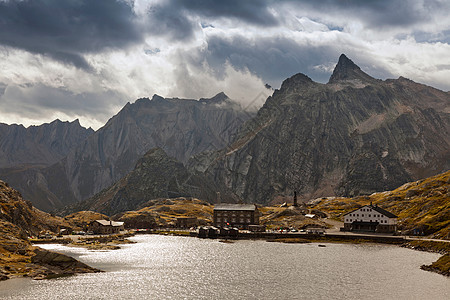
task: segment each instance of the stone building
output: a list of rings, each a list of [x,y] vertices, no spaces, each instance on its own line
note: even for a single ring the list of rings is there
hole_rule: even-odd
[[[124,222],[119,222],[104,220],[95,220],[90,223],[88,228],[91,231],[95,234],[114,234],[118,233],[122,230],[124,230]]]
[[[255,204],[233,204],[223,203],[214,205],[214,211],[213,220],[214,226],[219,227],[236,227],[240,229],[248,229],[249,225],[259,225],[259,212]]]
[[[198,225],[198,221],[196,217],[178,217],[176,220],[176,227],[179,228],[186,228],[195,227]]]

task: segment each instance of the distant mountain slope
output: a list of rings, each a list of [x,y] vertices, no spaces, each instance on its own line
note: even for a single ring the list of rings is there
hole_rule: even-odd
[[[203,172],[217,181],[225,184],[239,196],[249,202],[269,203],[279,196],[290,196],[296,190],[302,199],[333,195],[358,195],[393,189],[406,182],[437,174],[450,168],[450,94],[403,78],[383,81],[370,77],[349,59],[342,54],[328,84],[316,83],[303,74],[297,74],[284,81],[280,89],[267,99],[255,118],[245,124],[231,144],[221,151],[205,153],[195,156],[189,163],[189,168]]]
[[[221,187],[202,174],[198,175],[190,172],[179,162],[175,159],[168,156],[161,148],[154,148],[147,152],[136,164],[135,169],[111,186],[87,200],[75,204],[63,212],[63,214],[81,210],[89,210],[111,215],[140,208],[143,204],[151,200],[161,198],[194,197],[211,202],[215,202],[218,196],[216,192],[221,192],[220,196],[222,200],[231,201],[238,200],[225,188]]]
[[[55,163],[68,154],[68,152],[78,145],[94,132],[91,128],[87,129],[81,126],[78,120],[71,122],[63,122],[58,119],[50,123],[37,126],[31,126],[27,128],[21,125],[8,125],[0,123],[0,168],[8,168],[15,167],[19,165],[29,165],[33,164],[48,165]]]
[[[41,170],[23,170],[19,172],[8,170],[8,180],[38,207],[48,211],[66,206],[81,200],[89,198],[103,189],[108,187],[131,171],[140,157],[153,147],[160,147],[170,155],[181,161],[185,161],[192,155],[203,151],[219,149],[225,147],[234,135],[240,125],[252,116],[224,94],[221,93],[210,99],[191,100],[185,99],[166,99],[156,95],[151,99],[146,98],[140,99],[132,104],[128,103],[120,112],[109,120],[106,125],[93,134],[61,160],[53,165]]]
[[[94,133],[91,128],[87,129],[81,126],[78,120],[71,122],[63,122],[58,119],[50,123],[37,126],[31,126],[26,128],[21,125],[12,125],[0,124],[0,179],[7,182],[16,189],[21,191],[27,199],[31,199],[34,205],[48,211],[52,210],[54,206],[62,206],[62,200],[48,189],[55,187],[57,189],[68,185],[64,182],[65,175],[60,173],[58,175],[50,166],[56,163],[64,157],[72,150],[81,144],[88,137]],[[47,174],[52,174],[52,176],[58,176],[59,182],[52,183],[46,180]]]
[[[441,174],[414,182],[407,183],[392,191],[388,191],[366,196],[351,198],[327,198],[311,201],[315,208],[329,213],[332,217],[339,218],[348,212],[371,203],[375,204],[395,214],[399,217],[399,228],[407,234],[422,233],[426,235],[432,234],[438,238],[450,239],[450,170]]]

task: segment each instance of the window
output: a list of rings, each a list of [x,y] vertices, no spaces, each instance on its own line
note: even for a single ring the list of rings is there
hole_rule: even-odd
[[[247,219],[247,223],[250,223],[250,219]]]
[[[362,214],[362,217],[364,217],[364,214]]]
[[[371,214],[369,214],[368,217],[371,217]]]
[[[217,222],[221,222],[221,218],[217,218]]]
[[[244,218],[240,218],[240,223],[243,223],[244,222]]]

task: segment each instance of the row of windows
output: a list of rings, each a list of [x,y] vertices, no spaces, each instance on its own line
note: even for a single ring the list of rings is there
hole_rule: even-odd
[[[374,214],[373,217],[384,217],[383,215],[379,214]],[[354,214],[351,214],[348,216],[359,217],[359,214],[352,213]],[[368,217],[370,217],[373,215],[369,214],[368,213]],[[361,214],[361,217],[364,217],[364,214]]]
[[[240,212],[239,215],[241,217],[250,217],[251,214],[250,213],[246,213]],[[223,212],[223,216],[227,216],[231,213],[227,212]],[[222,213],[221,212],[217,212],[217,216],[222,216]],[[237,215],[236,213],[232,213],[231,216],[236,217]]]
[[[383,223],[387,223],[387,220],[381,220],[378,222]],[[347,219],[346,222],[353,222],[353,221],[353,219]],[[369,222],[376,222],[378,221],[374,221],[370,220]],[[357,221],[357,219],[354,220],[355,221]]]
[[[240,218],[239,221],[239,223],[244,223],[244,219],[245,218]],[[222,219],[221,218],[217,218],[217,223],[223,222],[222,221]],[[232,223],[236,223],[236,218],[232,218],[231,221]],[[228,222],[228,219],[227,218],[223,218],[223,221],[224,223]],[[251,221],[248,217],[245,221],[247,222],[245,223],[250,223]]]

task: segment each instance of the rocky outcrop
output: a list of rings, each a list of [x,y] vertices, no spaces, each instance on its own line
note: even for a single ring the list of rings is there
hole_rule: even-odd
[[[42,279],[55,277],[65,275],[72,275],[78,273],[89,273],[102,272],[99,270],[91,267],[71,257],[58,253],[39,248],[36,248],[34,251],[35,255],[31,257],[31,263],[41,266],[33,269],[28,275],[34,279]]]
[[[280,89],[275,91],[258,112],[257,116],[245,124],[229,147],[220,151],[205,153],[195,156],[189,163],[190,168],[204,173],[227,186],[239,196],[249,202],[269,203],[278,196],[291,196],[296,189],[301,199],[309,199],[323,196],[342,195],[358,195],[393,189],[406,182],[437,174],[450,169],[450,98],[448,93],[403,78],[383,81],[375,79],[366,74],[347,57],[342,54],[328,84],[316,83],[304,74],[297,74],[284,81]]]
[[[62,214],[69,212],[81,210],[90,210],[100,212],[109,215],[131,210],[135,210],[144,203],[153,199],[162,198],[193,197],[213,202],[217,201],[219,191],[222,200],[234,202],[238,199],[225,187],[215,183],[210,179],[203,175],[188,171],[183,164],[178,161],[174,158],[170,157],[160,148],[153,148],[146,153],[137,163],[134,170],[125,176],[109,188],[105,189],[88,200],[80,202],[63,211]]]
[[[17,191],[11,188],[5,183],[0,180],[0,280],[5,280],[9,278],[21,276],[27,276],[36,279],[40,279],[77,273],[94,272],[98,272],[99,270],[92,268],[65,255],[52,252],[32,246],[28,240],[28,236],[38,233],[43,230],[51,230],[56,231],[60,225],[68,226],[59,218],[53,217],[37,210],[32,207],[30,202],[25,201]]]

